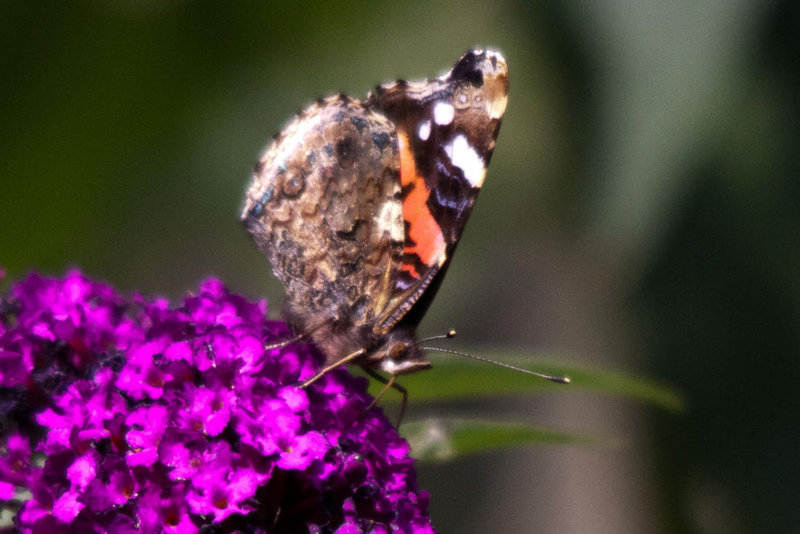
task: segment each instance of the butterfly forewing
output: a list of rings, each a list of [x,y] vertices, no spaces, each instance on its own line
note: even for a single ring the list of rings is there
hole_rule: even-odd
[[[368,100],[368,105],[382,110],[397,125],[401,163],[401,183],[403,187],[403,216],[405,228],[403,263],[394,287],[392,301],[377,324],[387,332],[408,313],[425,293],[423,309],[415,314],[414,319],[420,319],[438,286],[436,276],[444,271],[454,252],[483,181],[506,106],[508,87],[507,67],[502,57],[496,52],[468,51],[457,63],[452,70],[440,78],[422,83],[400,82],[378,87]]]

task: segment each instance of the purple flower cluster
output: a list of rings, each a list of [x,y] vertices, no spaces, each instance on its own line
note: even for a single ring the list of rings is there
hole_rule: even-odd
[[[307,390],[297,386],[313,375],[324,359],[313,347],[295,344],[265,351],[264,344],[284,340],[291,334],[283,323],[266,319],[266,302],[253,303],[228,291],[218,280],[209,280],[175,309],[164,299],[123,298],[110,287],[73,272],[60,280],[31,275],[0,298],[0,508],[13,510],[15,530],[28,533],[94,532],[129,533],[251,532],[288,533],[434,533],[427,515],[427,494],[417,489],[408,446],[378,409],[370,409],[365,380],[340,369],[329,373]]]

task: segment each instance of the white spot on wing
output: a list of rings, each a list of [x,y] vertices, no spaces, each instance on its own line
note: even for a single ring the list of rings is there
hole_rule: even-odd
[[[454,116],[454,107],[448,102],[440,101],[435,104],[433,109],[434,121],[439,125],[446,125],[452,123]]]
[[[399,202],[384,202],[381,207],[376,217],[377,228],[379,233],[388,233],[394,241],[404,241],[404,229],[402,223],[402,208]]]
[[[418,136],[421,140],[425,141],[429,138],[431,130],[431,124],[430,120],[426,120],[421,122],[418,128]]]
[[[463,134],[458,134],[452,141],[445,146],[445,151],[449,157],[453,165],[461,169],[468,182],[474,187],[481,187],[484,179],[486,171],[482,157],[477,153]]]

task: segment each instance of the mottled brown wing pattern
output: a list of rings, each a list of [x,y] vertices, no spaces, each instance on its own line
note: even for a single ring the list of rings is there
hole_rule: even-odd
[[[254,171],[254,180],[247,193],[243,219],[259,247],[269,259],[276,275],[285,287],[287,295],[283,310],[285,318],[299,332],[309,332],[332,359],[373,342],[366,331],[362,336],[352,330],[370,323],[385,306],[401,262],[403,230],[397,137],[394,126],[381,114],[366,110],[357,100],[342,96],[335,96],[323,100],[305,110],[289,124],[260,159]]]

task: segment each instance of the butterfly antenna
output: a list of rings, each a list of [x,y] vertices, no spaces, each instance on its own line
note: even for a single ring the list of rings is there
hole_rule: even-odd
[[[513,370],[519,372],[539,377],[556,383],[564,384],[568,384],[572,381],[568,377],[549,375],[532,371],[508,364],[467,353],[435,347],[421,347],[422,349],[447,353],[464,357],[480,361]]]
[[[456,330],[452,329],[445,334],[434,336],[417,341],[416,345],[420,345],[427,342],[432,341],[447,339],[453,339],[456,335]]]

